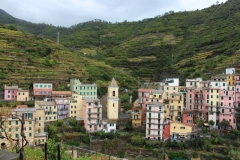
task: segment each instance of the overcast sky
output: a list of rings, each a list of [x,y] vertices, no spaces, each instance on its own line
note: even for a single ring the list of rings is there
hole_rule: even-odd
[[[161,15],[169,11],[186,11],[206,8],[211,6],[212,4],[216,4],[216,0],[0,0],[0,8],[4,10],[8,13],[16,18],[36,23],[43,23],[51,24],[57,26],[64,26],[68,27],[79,23],[89,21],[95,19],[99,19],[111,22],[121,22],[125,20],[130,21],[136,21],[141,20],[147,18],[152,18],[158,15]],[[226,0],[218,0],[219,3],[228,1]]]

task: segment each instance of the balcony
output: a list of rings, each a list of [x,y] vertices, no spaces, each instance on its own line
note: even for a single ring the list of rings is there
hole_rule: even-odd
[[[168,114],[171,116],[172,116],[175,114],[173,113]]]
[[[139,115],[140,114],[141,116],[142,112],[132,112],[133,115]]]
[[[95,105],[94,103],[93,107],[96,108],[101,108],[103,106],[101,105]]]
[[[88,121],[88,124],[91,125],[98,125],[103,123],[101,121],[97,122],[94,122]]]
[[[206,103],[202,102],[194,102],[194,105],[204,105]]]
[[[93,112],[95,111],[90,111],[92,112],[87,112],[87,114],[101,114],[101,112],[99,111]]]
[[[42,133],[36,133],[35,132],[34,137],[46,137],[48,135],[44,132]]]
[[[204,100],[204,97],[194,97],[194,100]]]
[[[102,117],[88,117],[88,119],[100,119]]]
[[[164,111],[162,110],[156,111],[150,110],[146,110],[146,112],[147,112],[160,113]]]
[[[58,111],[67,111],[69,109],[67,108],[59,108]]]

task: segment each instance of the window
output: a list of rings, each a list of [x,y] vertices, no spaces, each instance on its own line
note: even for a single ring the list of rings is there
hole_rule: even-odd
[[[29,133],[29,137],[33,136],[32,135],[32,133]]]
[[[15,131],[18,131],[18,127],[14,128],[17,130]]]
[[[44,139],[42,139],[42,142],[44,142]]]
[[[8,93],[10,93],[10,90],[8,90]]]
[[[32,121],[29,121],[29,124],[32,124]]]
[[[42,95],[42,91],[40,91],[40,95]]]
[[[211,95],[211,98],[213,98],[213,95]]]
[[[231,100],[231,97],[229,97],[229,100]]]
[[[20,92],[17,94],[20,95]]]
[[[42,85],[40,85],[40,88],[42,88]]]
[[[18,134],[15,134],[15,137],[18,138]]]
[[[46,117],[46,120],[48,120],[48,117]]]
[[[225,86],[225,83],[223,83],[223,86]]]
[[[39,120],[41,120],[41,117],[39,117]]]
[[[51,88],[51,85],[48,85],[48,88]]]
[[[76,114],[76,111],[73,112]]]
[[[29,130],[32,130],[31,126],[30,128],[29,126]]]
[[[15,125],[18,125],[18,121],[14,122],[17,124]]]
[[[90,128],[92,128],[92,125],[90,125]]]
[[[44,85],[44,88],[48,87],[46,86],[48,85]]]
[[[192,117],[192,115],[190,114],[188,114],[188,117]]]
[[[9,128],[9,132],[11,132],[11,128]]]
[[[41,126],[41,123],[39,123],[39,126]]]
[[[180,127],[180,129],[185,129],[185,127]]]
[[[174,126],[174,129],[176,129],[176,126]]]
[[[73,107],[76,108],[76,105]]]
[[[88,106],[91,106],[91,103],[88,103]]]
[[[46,91],[44,91],[44,94],[46,94]]]
[[[114,92],[113,90],[112,95],[115,96],[115,91]]]
[[[190,94],[190,98],[192,98],[192,94]]]

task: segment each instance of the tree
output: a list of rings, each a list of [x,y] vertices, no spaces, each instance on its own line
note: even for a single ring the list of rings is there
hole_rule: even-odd
[[[130,139],[132,144],[138,145],[142,145],[144,142],[144,140],[142,136],[140,135],[133,135]]]
[[[72,118],[69,120],[69,124],[72,126],[78,125],[77,124],[77,122],[76,118]]]
[[[209,123],[212,127],[215,123],[213,120],[210,120]]]
[[[226,128],[231,126],[229,121],[228,121],[224,119],[222,120],[224,121],[220,122],[220,126],[223,126],[224,128],[225,130]]]
[[[32,149],[31,147],[28,147],[24,148],[24,156],[26,157],[23,157],[27,160],[33,160],[31,159],[38,160],[43,160],[44,158],[44,153],[41,148],[36,148]]]

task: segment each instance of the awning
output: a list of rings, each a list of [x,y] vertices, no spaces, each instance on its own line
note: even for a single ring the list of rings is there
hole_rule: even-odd
[[[205,127],[209,127],[209,124],[207,123],[203,123],[203,124]]]

